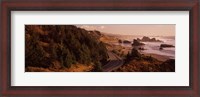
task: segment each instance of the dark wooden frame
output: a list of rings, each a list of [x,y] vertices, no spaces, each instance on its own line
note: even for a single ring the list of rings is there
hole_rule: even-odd
[[[200,0],[83,0],[38,0],[6,0],[1,2],[1,14],[0,37],[0,70],[0,90],[1,88],[0,96],[24,96],[32,96],[36,97],[43,96],[47,97],[52,96],[87,96],[85,97],[92,96],[117,96],[122,97],[120,96],[143,97],[200,97],[200,66],[199,59],[200,61],[199,54],[200,56],[199,47],[200,27],[199,22],[200,24],[199,18],[200,14],[199,9]],[[125,86],[112,86],[114,87],[102,86],[101,87],[95,86],[91,87],[87,86],[82,87],[80,86],[73,87],[73,86],[67,87],[69,86],[57,87],[59,86],[53,87],[51,86],[47,87],[37,86],[33,87],[11,86],[11,68],[10,70],[11,61],[11,11],[36,11],[34,10],[43,11],[58,11],[62,10],[71,11],[145,11],[189,11],[190,13],[190,58],[190,86],[187,87],[183,86],[176,87],[174,86],[169,86],[165,87],[161,86],[160,87],[156,86],[147,87],[141,86],[143,87]]]

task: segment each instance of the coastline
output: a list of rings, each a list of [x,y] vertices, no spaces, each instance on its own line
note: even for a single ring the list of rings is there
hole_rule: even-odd
[[[140,53],[145,55],[146,56],[150,56],[160,61],[165,61],[171,59],[170,56],[160,55],[159,54],[147,53],[140,52]]]
[[[128,54],[129,51],[130,53],[132,48],[130,47],[123,46],[119,45],[117,45],[110,43],[107,41],[106,40],[107,45],[107,49],[110,51],[112,51],[114,48],[114,50],[123,52],[125,56],[127,54]],[[146,53],[141,51],[138,53],[140,53],[146,56],[151,56],[156,59],[160,61],[164,61],[163,62],[169,59],[171,59],[170,56],[156,54],[154,53]],[[105,42],[104,40],[103,42]],[[121,52],[117,52],[119,53]]]

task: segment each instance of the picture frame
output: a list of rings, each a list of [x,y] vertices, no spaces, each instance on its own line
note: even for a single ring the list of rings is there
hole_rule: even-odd
[[[0,41],[1,45],[0,60],[1,69],[0,67],[1,83],[0,85],[1,91],[0,95],[5,97],[31,96],[43,97],[50,96],[59,96],[69,97],[78,96],[84,96],[88,97],[92,96],[119,96],[148,97],[200,97],[200,65],[199,60],[200,60],[199,56],[200,54],[199,49],[200,33],[199,22],[200,24],[199,18],[200,14],[199,9],[200,0],[113,0],[94,0],[96,1],[88,0],[83,1],[81,0],[34,0],[36,1],[29,0],[23,1],[25,0],[12,0],[6,1],[1,1],[1,23]],[[189,28],[190,38],[189,42],[190,50],[190,55],[189,59],[190,63],[189,70],[190,70],[189,79],[189,86],[11,86],[12,79],[11,78],[11,47],[11,12],[13,11],[189,11]]]

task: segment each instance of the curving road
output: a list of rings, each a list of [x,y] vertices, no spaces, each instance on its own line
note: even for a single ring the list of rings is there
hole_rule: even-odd
[[[102,67],[104,72],[111,72],[111,71],[116,69],[123,65],[123,61],[122,58],[121,58],[117,55],[111,52],[108,52],[109,60],[109,62],[105,65]]]

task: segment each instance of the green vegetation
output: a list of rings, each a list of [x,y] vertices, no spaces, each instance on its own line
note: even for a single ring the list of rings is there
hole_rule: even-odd
[[[94,64],[94,69],[98,71],[101,71],[101,64],[106,62],[108,57],[107,52],[107,50],[104,43],[100,42],[97,38],[95,38],[91,35],[92,31],[88,31],[84,29],[78,28],[76,26],[70,25],[26,25],[25,28],[25,45],[26,49],[25,50],[25,66],[28,67],[28,66],[37,67],[49,68],[53,63],[57,62],[63,68],[69,68],[74,64],[78,63],[87,65],[92,64]]]

